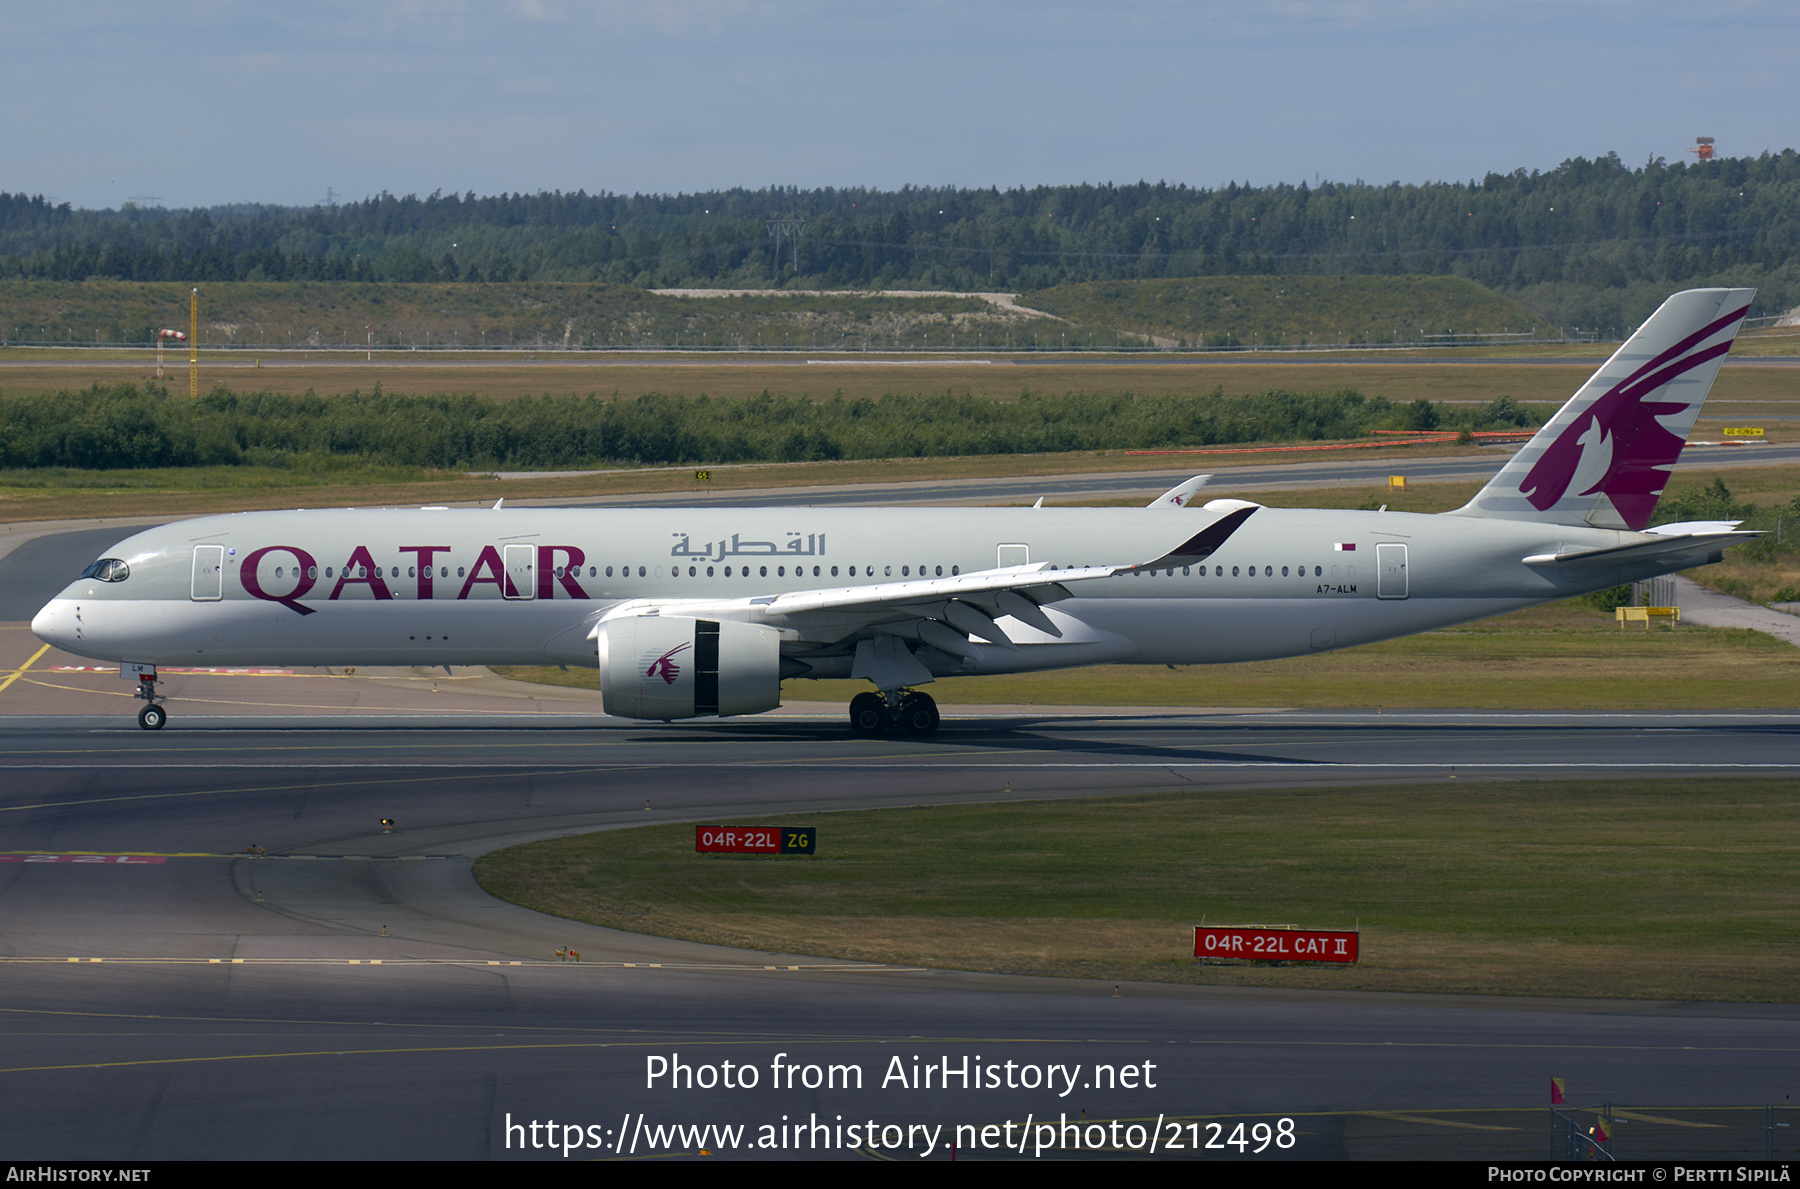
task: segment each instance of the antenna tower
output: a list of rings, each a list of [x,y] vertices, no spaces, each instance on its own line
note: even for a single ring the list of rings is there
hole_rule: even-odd
[[[197,334],[197,286],[191,290],[190,305],[190,326],[189,339],[190,361],[190,399],[197,399],[198,383]]]
[[[784,236],[793,242],[793,264],[795,275],[798,276],[798,241],[808,225],[807,220],[791,219],[770,219],[766,224],[768,234],[776,239],[775,264],[776,276],[779,280],[781,243]]]

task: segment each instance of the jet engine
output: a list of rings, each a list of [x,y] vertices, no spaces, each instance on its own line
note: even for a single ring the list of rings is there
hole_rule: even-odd
[[[601,624],[596,633],[604,710],[611,716],[656,720],[758,713],[779,707],[783,664],[779,651],[779,632],[763,625],[659,615],[612,619]]]

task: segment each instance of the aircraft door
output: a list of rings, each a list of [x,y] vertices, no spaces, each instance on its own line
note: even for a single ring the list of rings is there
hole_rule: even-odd
[[[1407,568],[1407,545],[1397,543],[1379,543],[1377,547],[1378,597],[1382,599],[1404,599],[1408,597],[1409,587]]]
[[[508,544],[503,547],[503,559],[505,572],[504,597],[510,600],[531,600],[535,598],[536,582],[533,566],[537,546],[529,544]]]
[[[195,601],[217,601],[222,599],[223,577],[224,545],[199,545],[194,548],[192,574],[191,599]]]
[[[1023,544],[1006,543],[997,545],[997,568],[1004,568],[1029,564],[1029,545]]]

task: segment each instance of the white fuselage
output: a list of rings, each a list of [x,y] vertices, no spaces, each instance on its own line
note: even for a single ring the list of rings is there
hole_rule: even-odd
[[[73,653],[102,660],[151,664],[426,665],[596,663],[591,629],[624,601],[746,603],[794,592],[888,584],[1029,563],[1068,567],[1143,564],[1219,517],[1202,510],[761,508],[640,510],[392,509],[248,513],[180,522],[138,534],[108,552],[130,569],[123,580],[82,579],[66,589],[32,623],[39,637]],[[1365,643],[1495,614],[1662,572],[1657,564],[1588,569],[1575,578],[1522,564],[1528,555],[1615,547],[1639,534],[1518,521],[1378,512],[1259,508],[1202,563],[1069,582],[1069,597],[1045,605],[1062,637],[1002,618],[1016,647],[983,649],[979,658],[931,655],[935,675],[1021,671],[1098,663],[1202,664],[1274,658]],[[836,611],[799,616],[783,634],[782,653],[804,658],[813,676],[849,676],[849,652],[833,648]]]

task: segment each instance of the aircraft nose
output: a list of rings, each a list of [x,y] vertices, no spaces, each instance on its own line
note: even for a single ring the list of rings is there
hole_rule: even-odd
[[[34,617],[31,623],[32,633],[46,643],[62,647],[69,643],[69,627],[72,623],[72,609],[66,600],[54,599],[43,607]]]

